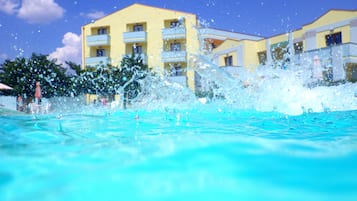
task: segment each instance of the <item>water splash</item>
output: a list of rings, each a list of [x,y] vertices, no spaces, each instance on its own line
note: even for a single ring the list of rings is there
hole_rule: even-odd
[[[175,110],[188,109],[210,104],[219,108],[243,110],[254,110],[264,112],[277,112],[289,115],[300,115],[306,113],[357,110],[357,99],[356,95],[357,83],[347,83],[334,86],[318,86],[311,88],[305,83],[310,80],[299,68],[295,68],[292,63],[285,69],[277,68],[274,66],[260,66],[256,71],[250,71],[244,68],[234,68],[233,72],[228,69],[219,67],[212,62],[209,57],[202,55],[191,55],[188,70],[197,73],[201,78],[201,84],[204,88],[198,88],[194,92],[186,86],[170,81],[169,76],[164,76],[148,73],[144,79],[138,81],[141,87],[141,91],[138,96],[131,100],[127,109],[132,110],[144,109],[145,110]],[[50,101],[56,112],[69,112],[73,111],[77,112],[106,113],[122,109],[123,104],[119,101],[108,103],[106,107],[99,107],[92,105],[83,105],[84,98],[57,98]],[[116,91],[120,94],[124,90],[120,86]],[[203,90],[206,93],[198,94],[199,90]]]
[[[224,100],[226,104],[230,104],[234,109],[254,109],[258,111],[275,111],[290,115],[299,115],[308,112],[321,112],[332,111],[353,110],[357,110],[357,99],[354,94],[357,88],[357,83],[347,83],[334,86],[317,86],[313,88],[308,87],[306,83],[310,79],[305,75],[301,74],[300,69],[296,70],[288,70],[293,68],[293,66],[287,66],[287,69],[277,69],[270,66],[262,66],[253,72],[243,68],[237,68],[234,74],[227,73],[224,68],[220,68],[212,63],[207,57],[200,55],[191,55],[191,68],[212,85],[208,87],[211,91],[215,100],[220,99]]]

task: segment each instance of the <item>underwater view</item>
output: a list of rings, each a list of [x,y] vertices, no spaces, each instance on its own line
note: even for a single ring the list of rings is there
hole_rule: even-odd
[[[352,2],[317,1],[309,6],[307,1],[291,2],[280,0],[276,2],[258,1],[245,2],[236,0],[222,1],[208,0],[199,5],[191,2],[152,0],[89,4],[84,1],[28,0],[2,0],[0,4],[0,29],[5,31],[0,34],[5,39],[0,51],[0,201],[129,200],[259,200],[292,201],[308,200],[319,201],[357,201],[357,6]],[[58,47],[57,40],[62,37],[63,47]],[[63,33],[67,29],[80,31]],[[21,32],[16,25],[25,27]],[[261,12],[255,16],[250,11]]]

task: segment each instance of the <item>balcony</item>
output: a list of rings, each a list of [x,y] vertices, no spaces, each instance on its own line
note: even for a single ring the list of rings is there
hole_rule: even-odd
[[[110,43],[110,36],[107,34],[103,34],[99,35],[95,35],[87,36],[86,41],[87,41],[87,45],[90,46],[102,46],[109,45]]]
[[[349,62],[353,63],[357,63],[357,44],[355,43],[347,43],[342,46],[342,55],[346,63]]]
[[[344,43],[346,44],[341,44],[322,48],[318,49],[309,50],[297,55],[294,55],[293,60],[295,64],[302,65],[307,65],[311,63],[312,62],[312,58],[317,54],[326,66],[327,63],[331,64],[331,61],[340,61],[344,63],[350,62],[357,63],[357,44],[353,43]]]
[[[126,43],[143,42],[147,41],[147,32],[143,31],[136,31],[134,32],[124,32],[123,35],[123,41]]]
[[[186,29],[182,27],[177,27],[173,28],[170,28],[162,29],[162,37],[164,40],[173,39],[179,39],[186,38]]]
[[[333,78],[336,82],[336,80],[341,80],[345,79],[346,75],[346,70],[345,72],[344,66],[348,63],[357,63],[357,44],[353,43],[345,43],[347,44],[342,44],[306,51],[300,54],[292,55],[291,60],[295,65],[296,70],[300,70],[302,72],[309,72],[313,62],[313,58],[317,56],[319,57],[321,64],[324,68],[332,68],[333,72]]]
[[[109,57],[103,56],[101,57],[87,57],[85,60],[86,66],[94,67],[100,65],[105,65],[110,64],[110,60]]]
[[[162,62],[185,62],[187,61],[186,56],[186,51],[165,51],[163,52],[162,53]]]

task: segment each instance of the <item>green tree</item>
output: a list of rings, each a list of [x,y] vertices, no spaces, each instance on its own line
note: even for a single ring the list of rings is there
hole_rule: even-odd
[[[65,63],[66,63],[68,67],[74,71],[76,75],[79,75],[85,70],[81,69],[81,65],[75,63],[70,61],[66,61]]]
[[[82,86],[81,92],[86,93],[94,94],[107,95],[112,92],[113,84],[114,86],[113,81],[111,77],[113,67],[109,65],[105,66],[103,65],[99,65],[95,68],[91,67],[87,67],[86,70],[82,71],[78,79],[78,84]]]
[[[20,94],[29,97],[33,97],[35,90],[35,84],[38,80],[41,84],[41,89],[43,97],[47,98],[55,96],[59,96],[68,95],[69,93],[68,89],[72,84],[72,80],[65,73],[66,69],[59,65],[55,63],[55,60],[49,60],[46,55],[37,54],[33,53],[31,57],[27,59],[22,57],[19,57],[14,60],[6,60],[1,66],[2,72],[0,72],[0,80],[3,82],[13,86],[14,90],[12,93]]]
[[[144,63],[142,58],[137,55],[133,54],[130,56],[125,56],[121,62],[120,68],[109,65],[99,65],[94,68],[92,67],[88,67],[84,70],[80,72],[79,78],[77,81],[78,85],[82,86],[81,92],[86,93],[94,94],[98,94],[112,97],[116,94],[120,94],[124,91],[124,99],[125,103],[133,99],[138,96],[141,91],[141,87],[138,81],[146,76],[148,67]]]
[[[148,65],[144,64],[143,59],[140,55],[135,55],[134,53],[130,56],[125,56],[121,62],[121,86],[123,86],[124,90],[124,103],[131,100],[135,98],[141,93],[142,89],[139,82],[138,81],[146,76],[148,69]]]

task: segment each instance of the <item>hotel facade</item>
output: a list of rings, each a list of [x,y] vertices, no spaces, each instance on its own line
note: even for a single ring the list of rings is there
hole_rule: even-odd
[[[287,34],[283,34],[267,38],[209,28],[201,26],[196,15],[194,14],[159,8],[138,4],[134,4],[108,15],[82,27],[82,66],[86,68],[104,64],[110,64],[118,67],[123,57],[130,54],[140,55],[152,71],[168,74],[170,80],[177,82],[196,91],[200,78],[190,66],[190,55],[199,54],[205,54],[211,58],[213,63],[232,73],[239,68],[247,68],[253,70],[264,64],[275,65],[282,68],[288,62],[297,66],[307,66],[314,54],[318,54],[321,58],[323,64],[333,69],[335,79],[357,80],[357,11],[331,10],[310,24],[304,26],[300,29]],[[286,54],[290,55],[287,60]]]
[[[226,67],[227,70],[233,73],[236,68],[243,67],[254,70],[258,67],[266,64],[280,68],[288,67],[308,71],[313,62],[313,58],[319,57],[322,66],[327,70],[331,70],[333,74],[333,81],[345,80],[350,81],[357,81],[357,10],[352,11],[346,10],[330,10],[316,20],[309,24],[303,26],[299,29],[291,32],[274,36],[257,41],[245,40],[226,40],[218,47],[213,50],[214,63],[222,67]]]

